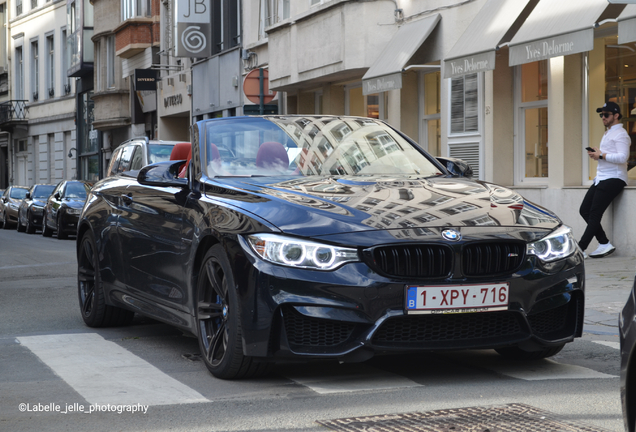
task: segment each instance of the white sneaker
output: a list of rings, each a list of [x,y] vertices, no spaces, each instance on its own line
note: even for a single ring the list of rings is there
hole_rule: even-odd
[[[604,257],[612,253],[617,249],[609,242],[606,244],[600,244],[597,249],[593,252],[589,254],[589,257],[593,258],[597,258]]]

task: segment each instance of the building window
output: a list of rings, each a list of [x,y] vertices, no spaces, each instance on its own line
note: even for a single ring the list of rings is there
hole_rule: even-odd
[[[240,36],[240,2],[237,0],[219,0],[212,3],[212,25],[213,29],[212,34],[212,55],[234,47],[241,44]]]
[[[54,37],[55,36],[51,35],[46,37],[47,51],[47,78],[46,76],[48,97],[53,98],[55,94],[55,50]]]
[[[22,0],[16,0],[16,15],[21,15],[23,11]]]
[[[106,87],[111,88],[115,87],[115,35],[106,37]]]
[[[37,41],[31,43],[31,69],[32,73],[31,77],[32,81],[31,82],[32,100],[36,102],[39,98],[39,45]]]
[[[18,152],[23,152],[27,151],[27,141],[23,139],[24,140],[18,140]]]
[[[36,9],[38,6],[38,0],[31,0],[31,9]]]
[[[261,0],[260,3],[259,39],[264,39],[268,37],[265,32],[265,28],[269,27],[277,23],[290,17],[290,0]]]
[[[138,17],[143,17],[150,16],[151,8],[150,0],[122,0],[121,4],[122,16],[122,21],[133,18]]]
[[[455,134],[471,132],[478,132],[478,74],[469,74],[458,78],[451,79],[451,133]]]
[[[62,63],[63,65],[61,74],[63,91],[65,95],[70,93],[71,89],[71,85],[70,80],[67,74],[68,70],[70,67],[70,60],[68,54],[68,49],[67,32],[64,27],[61,31],[61,37],[62,59]]]
[[[548,60],[521,65],[518,69],[518,129],[518,136],[520,141],[519,152],[520,157],[521,181],[535,181],[548,178]]]
[[[24,100],[24,73],[23,56],[23,52],[22,47],[17,47],[16,50],[16,72],[15,70],[16,76],[16,96],[17,100]]]

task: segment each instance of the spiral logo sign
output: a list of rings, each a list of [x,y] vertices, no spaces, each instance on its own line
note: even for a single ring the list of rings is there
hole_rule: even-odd
[[[200,31],[201,26],[191,26],[186,28],[184,32],[181,35],[181,42],[184,47],[189,51],[194,54],[198,53],[202,51],[206,48],[207,44],[207,40],[205,34]]]
[[[211,55],[211,45],[208,40],[211,36],[211,0],[175,0],[175,26],[176,28],[175,49],[177,57],[206,57]]]

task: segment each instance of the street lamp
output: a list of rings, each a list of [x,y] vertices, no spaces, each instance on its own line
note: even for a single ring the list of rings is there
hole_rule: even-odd
[[[70,149],[68,153],[68,158],[72,158],[73,157],[72,152],[74,149],[77,152],[76,148],[74,147]]]

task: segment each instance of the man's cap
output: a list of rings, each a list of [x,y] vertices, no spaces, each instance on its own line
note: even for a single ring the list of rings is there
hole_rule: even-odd
[[[614,102],[609,101],[611,102],[607,102],[601,107],[596,109],[597,114],[598,113],[605,112],[609,112],[618,114],[622,116],[621,114],[619,105]]]

